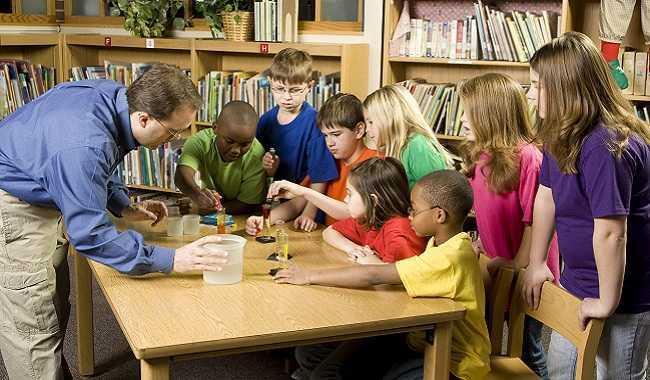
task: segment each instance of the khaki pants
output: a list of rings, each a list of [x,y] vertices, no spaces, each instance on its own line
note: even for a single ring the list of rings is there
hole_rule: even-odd
[[[650,44],[650,0],[605,0],[601,0],[600,16],[600,40],[608,42],[621,43],[624,39],[631,21],[636,2],[640,1],[641,11],[641,18],[643,33],[645,38],[646,44]]]
[[[70,287],[67,260],[67,242],[63,236],[63,230],[60,213],[54,209],[34,206],[20,200],[0,189],[0,348],[10,379],[62,379],[70,377],[62,354],[63,340],[70,308],[68,299]]]

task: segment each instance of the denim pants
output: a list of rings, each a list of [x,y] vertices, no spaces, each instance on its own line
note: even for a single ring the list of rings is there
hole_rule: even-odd
[[[526,316],[524,322],[524,338],[522,352],[522,359],[526,365],[530,368],[543,380],[549,380],[546,355],[542,342],[542,332],[543,324],[535,319],[530,317]]]
[[[606,320],[598,349],[597,360],[597,380],[645,380],[648,365],[647,358],[650,341],[650,312],[636,314],[614,314]],[[552,332],[548,363],[550,378],[554,380],[570,380],[574,379],[577,354],[574,346],[558,333]]]

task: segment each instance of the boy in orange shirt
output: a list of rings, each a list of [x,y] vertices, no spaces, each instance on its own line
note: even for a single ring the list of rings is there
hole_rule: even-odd
[[[339,93],[329,98],[322,106],[317,117],[317,124],[324,135],[328,148],[336,160],[339,173],[339,179],[329,182],[325,195],[307,187],[301,186],[285,180],[273,182],[269,190],[268,197],[280,196],[287,199],[301,196],[326,213],[326,224],[329,225],[338,220],[351,217],[344,202],[346,195],[345,187],[351,168],[369,158],[379,156],[378,152],[367,148],[364,143],[365,129],[362,103],[356,96],[351,94]],[[258,216],[253,216],[248,219],[246,228],[249,233],[254,234],[262,228],[262,218]],[[272,210],[270,217],[272,224],[275,220]]]

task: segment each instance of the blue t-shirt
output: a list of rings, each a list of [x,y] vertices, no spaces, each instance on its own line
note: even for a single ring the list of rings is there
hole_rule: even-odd
[[[278,122],[278,106],[265,113],[259,120],[257,128],[257,138],[267,151],[271,148],[275,148],[277,154],[280,158],[280,165],[274,178],[299,183],[308,175],[313,183],[319,183],[328,182],[338,178],[337,166],[333,157],[327,148],[324,136],[317,127],[316,122],[317,112],[305,101],[298,116],[290,124],[282,125]]]
[[[638,136],[632,134],[622,155],[619,159],[609,149],[608,144],[614,136],[603,125],[598,125],[584,138],[577,164],[577,174],[571,175],[561,173],[556,161],[548,152],[544,152],[540,175],[540,184],[551,189],[555,205],[555,219],[559,248],[564,264],[560,282],[570,292],[580,298],[599,298],[598,274],[593,248],[594,219],[612,216],[627,216],[627,238],[625,274],[621,299],[617,313],[637,313],[650,310],[650,252],[647,247],[650,240],[650,147]]]

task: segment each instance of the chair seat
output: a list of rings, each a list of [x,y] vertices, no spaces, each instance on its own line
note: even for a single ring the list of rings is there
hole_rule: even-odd
[[[530,368],[525,365],[521,359],[502,356],[491,356],[490,360],[491,370],[486,379],[494,380],[509,379],[507,380],[515,379],[517,380],[540,379]]]

